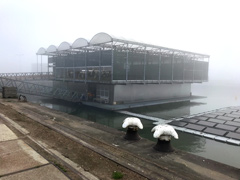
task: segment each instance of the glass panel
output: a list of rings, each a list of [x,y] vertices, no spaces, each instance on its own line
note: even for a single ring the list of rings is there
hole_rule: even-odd
[[[74,67],[74,56],[73,55],[69,55],[65,57],[65,67]]]
[[[55,76],[57,79],[60,78],[61,74],[60,71],[61,70],[57,68],[55,72],[56,72]]]
[[[74,69],[72,68],[67,68],[65,72],[65,79],[73,79],[74,71]]]
[[[183,80],[183,73],[184,63],[183,65],[184,61],[184,57],[174,57],[173,73],[173,80]]]
[[[64,78],[64,69],[62,68],[56,68],[56,78],[59,79],[57,78],[61,79]]]
[[[193,80],[193,71],[191,70],[185,70],[184,73],[184,80]]]
[[[143,80],[144,78],[144,61],[145,55],[146,54],[142,53],[129,52],[128,59],[129,70],[128,75],[128,80]]]
[[[194,64],[194,60],[193,60],[189,58],[188,58],[184,60],[186,61],[185,62],[184,66],[186,70],[193,70]]]
[[[88,68],[87,69],[87,80],[90,81],[99,81],[99,75],[100,75],[99,71],[99,67],[90,67]]]
[[[101,51],[101,66],[106,66],[111,65],[112,55],[112,51],[111,50],[107,50],[105,51]]]
[[[76,68],[75,71],[75,79],[78,80],[85,80],[85,71],[87,71],[83,68]]]
[[[99,66],[100,61],[99,63],[100,57],[100,51],[96,51],[92,52],[89,52],[87,58],[87,66]]]
[[[159,55],[155,55],[147,54],[146,59],[145,77],[146,80],[158,80],[159,76]]]
[[[208,69],[209,63],[207,62],[203,62],[203,74],[202,79],[204,80],[208,80]]]
[[[100,74],[101,72],[100,77],[101,81],[105,81],[110,82],[111,80],[111,68],[112,70],[111,66],[109,67],[101,67],[101,69]]]
[[[65,60],[63,56],[59,56],[57,57],[56,58],[56,67],[64,67],[65,65]]]
[[[194,64],[194,80],[202,80],[203,72],[203,63],[205,62],[199,61],[195,61]]]
[[[161,67],[160,74],[161,72],[160,76],[160,80],[172,80],[172,56],[163,56],[162,54],[161,61]]]
[[[80,67],[85,66],[85,56],[86,56],[84,52],[83,53],[77,54],[74,55],[74,66],[76,67]]]
[[[113,80],[126,80],[126,66],[127,52],[114,51],[114,55],[113,68]]]

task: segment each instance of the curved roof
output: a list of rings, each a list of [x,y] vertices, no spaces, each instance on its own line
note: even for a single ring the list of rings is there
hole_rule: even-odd
[[[66,53],[62,51],[76,51],[76,49],[80,49],[83,47],[89,47],[94,48],[95,46],[99,46],[109,48],[113,48],[127,49],[139,51],[150,51],[158,53],[171,54],[193,56],[197,56],[205,58],[209,58],[209,55],[197,53],[186,51],[170,48],[139,42],[134,41],[136,40],[127,39],[120,37],[116,37],[106,33],[102,32],[95,34],[89,42],[85,39],[84,38],[80,38],[76,39],[72,45],[72,46],[67,42],[63,42],[59,45],[58,50],[56,46],[52,45],[47,48],[47,52],[44,54],[48,55],[52,55],[56,53]],[[43,55],[44,53],[44,48],[38,50],[37,56],[38,55]]]
[[[74,42],[73,41],[72,48],[76,49],[74,48],[79,48],[84,47],[89,45],[88,41],[86,39],[82,38],[80,38],[76,39]]]
[[[42,55],[46,54],[46,49],[42,47],[38,49],[40,50],[37,51],[37,55]]]
[[[70,43],[69,43],[65,41],[61,43],[58,48],[58,51],[62,51],[71,49],[71,47]]]
[[[52,53],[57,51],[57,47],[54,45],[50,45],[47,49],[48,54],[49,53]]]
[[[99,33],[93,36],[94,37],[90,40],[90,44],[94,45],[99,44],[105,43],[112,42],[114,38],[108,34],[103,32],[102,32],[100,33]]]

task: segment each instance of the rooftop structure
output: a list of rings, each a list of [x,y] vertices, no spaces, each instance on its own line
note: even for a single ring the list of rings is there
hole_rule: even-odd
[[[113,36],[103,32],[94,35],[90,41],[83,38],[76,39],[72,44],[67,42],[63,42],[57,47],[51,44],[47,49],[43,48],[38,49],[37,55],[44,55],[48,56],[48,61],[49,67],[53,67],[54,80],[58,81],[58,85],[66,83],[71,84],[76,88],[76,83],[83,88],[79,88],[89,101],[91,99],[89,95],[92,94],[93,100],[99,102],[103,102],[112,104],[153,100],[158,100],[162,98],[181,97],[190,96],[191,87],[190,83],[200,83],[208,80],[208,73],[209,55],[197,53],[137,42]],[[141,90],[138,90],[141,84]]]

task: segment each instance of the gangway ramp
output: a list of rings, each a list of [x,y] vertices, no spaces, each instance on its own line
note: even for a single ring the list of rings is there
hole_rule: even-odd
[[[30,82],[12,79],[10,78],[0,77],[0,91],[2,91],[2,87],[16,87],[17,89],[17,93],[20,94],[27,94],[32,95],[43,96],[58,99],[64,100],[72,102],[81,102],[81,98],[82,94],[79,92],[71,91],[66,89],[56,88],[53,87],[36,84]]]
[[[0,73],[0,77],[7,78],[11,79],[28,81],[31,80],[49,80],[53,79],[53,72],[23,72],[19,73]]]

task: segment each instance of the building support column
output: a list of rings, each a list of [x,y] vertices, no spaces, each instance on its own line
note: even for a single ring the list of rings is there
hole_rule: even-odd
[[[48,78],[49,80],[49,57],[47,55],[48,58],[47,63],[48,61],[47,66]]]
[[[145,85],[146,79],[146,57],[147,59],[146,55],[147,57],[146,46],[144,50],[145,51],[144,60],[144,78],[143,76],[144,83]]]
[[[193,75],[192,82],[194,82],[194,78],[195,68],[195,56],[194,54],[193,65]]]
[[[41,76],[42,74],[42,54],[41,56]]]
[[[102,69],[101,64],[101,51],[102,51],[100,47],[99,52],[99,77],[98,79],[100,82],[101,78]]]
[[[113,66],[114,66],[113,62],[114,64],[114,50],[113,41],[111,45],[112,53],[112,57],[111,61],[112,65],[111,80],[112,83],[113,81],[113,75],[114,71],[113,73],[114,69]]]
[[[172,73],[171,71],[172,75],[172,82],[170,83],[173,83],[174,76],[173,78],[174,74],[174,53],[173,51],[172,58],[172,63],[171,61],[172,71],[171,69]]]
[[[185,67],[186,55],[184,53],[183,64],[183,76],[182,81],[184,84],[185,80]]]
[[[37,73],[38,71],[38,54],[37,56]]]
[[[128,71],[129,67],[128,62],[128,58],[129,50],[127,50],[126,64],[126,84],[128,80]]]
[[[160,51],[159,58],[159,74],[158,79],[160,85],[161,73],[161,53]]]
[[[74,83],[76,81],[75,72],[76,71],[75,64],[75,58],[74,54],[72,54],[73,64],[73,77]]]
[[[85,85],[87,81],[87,56],[88,50],[85,50]]]

